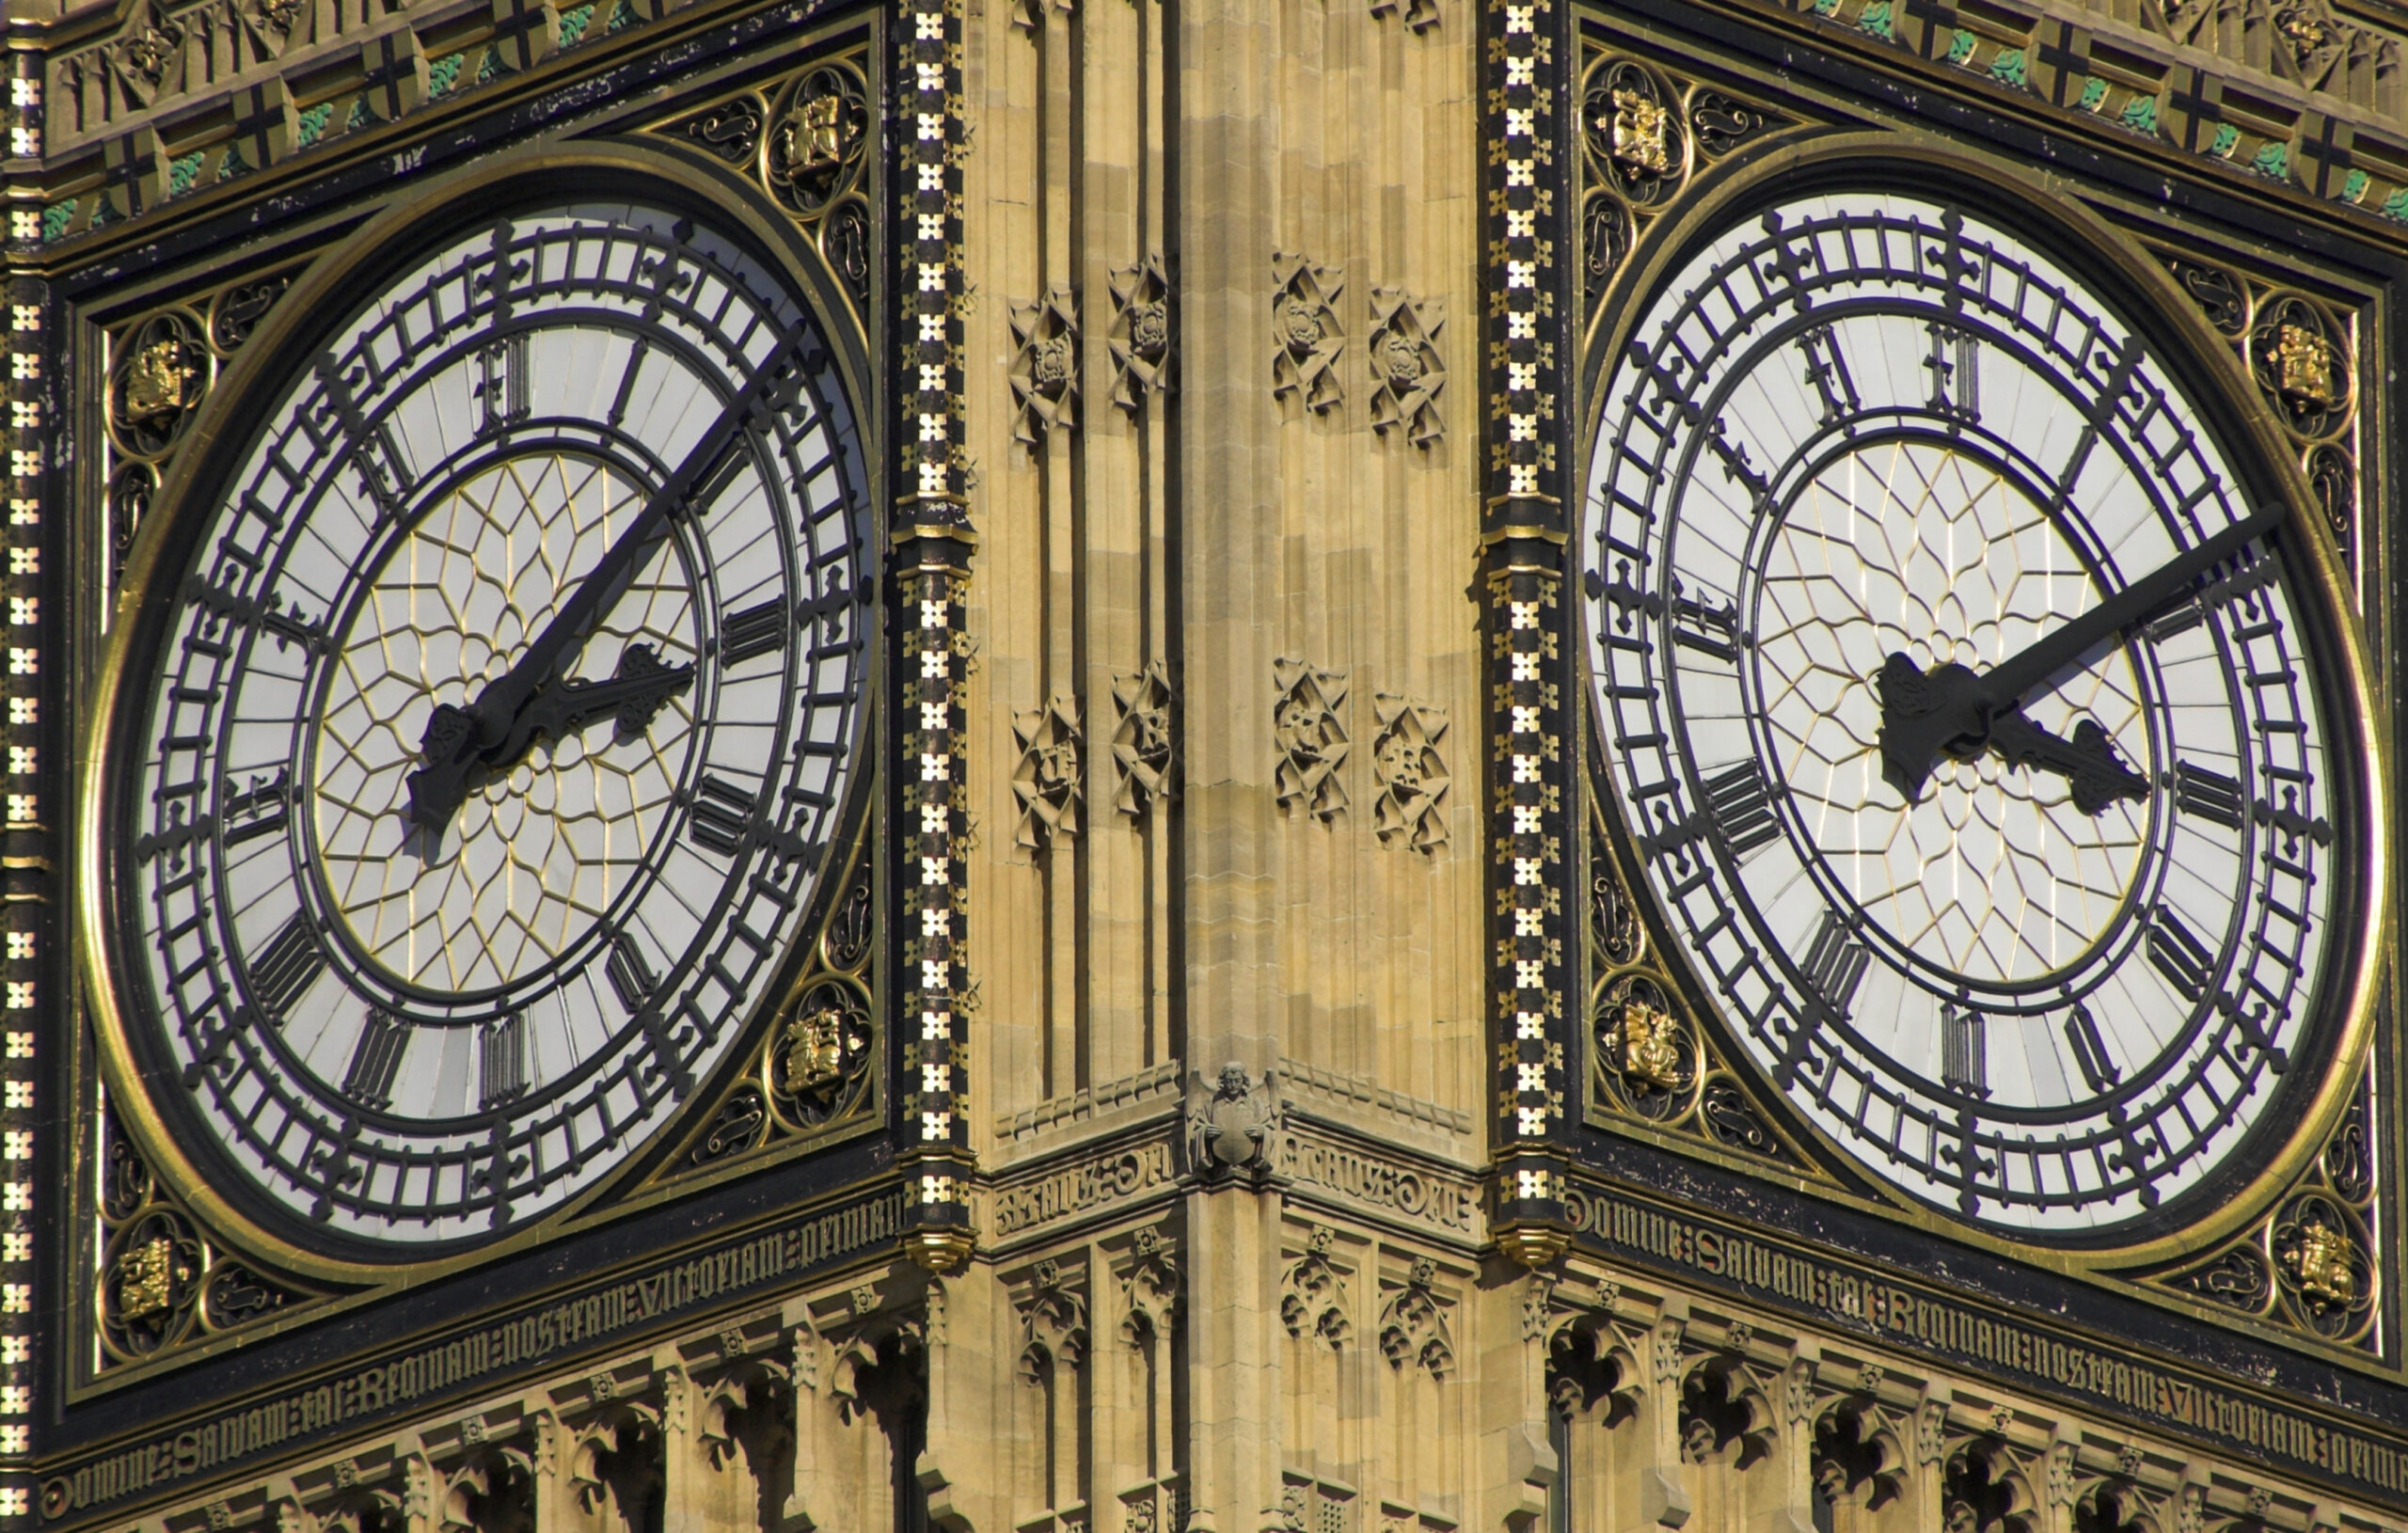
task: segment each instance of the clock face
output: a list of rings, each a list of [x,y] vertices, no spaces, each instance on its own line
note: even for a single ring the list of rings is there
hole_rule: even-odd
[[[1665,280],[1609,371],[1588,487],[1590,662],[1613,789],[1674,939],[1748,1050],[1807,1114],[1874,1173],[1909,1193],[2000,1228],[2082,1237],[2131,1223],[2232,1165],[2252,1128],[2309,1091],[2331,1035],[2324,972],[2349,955],[2336,923],[2350,907],[2349,703],[2298,525],[2245,498],[2236,459],[2140,332],[2057,262],[1969,208],[1873,192],[1800,197],[1731,226]]]
[[[531,206],[456,238],[372,296],[235,419],[260,423],[233,471],[187,517],[150,579],[163,618],[135,648],[121,703],[119,909],[154,1071],[269,1204],[317,1228],[412,1248],[497,1234],[552,1209],[626,1161],[730,1052],[811,896],[862,749],[868,520],[858,435],[833,360],[788,287],[745,250],[662,208],[594,201]]]

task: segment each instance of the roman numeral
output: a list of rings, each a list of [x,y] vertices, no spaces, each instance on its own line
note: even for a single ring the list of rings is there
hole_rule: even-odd
[[[605,963],[606,975],[613,990],[630,1013],[641,1011],[657,990],[658,983],[632,935],[623,932],[614,939]]]
[[[1725,433],[1724,421],[1719,418],[1712,422],[1707,443],[1719,460],[1727,480],[1747,489],[1751,505],[1761,505],[1769,488],[1766,476],[1752,464],[1745,444],[1729,440]]]
[[[776,651],[784,645],[788,626],[788,608],[783,597],[777,597],[725,617],[721,635],[721,660],[722,667],[734,667],[756,656]]]
[[[247,967],[254,997],[264,1010],[280,1018],[313,984],[325,967],[325,957],[306,912],[296,911],[261,948]]]
[[[184,594],[197,605],[233,621],[256,627],[275,638],[280,647],[297,646],[305,651],[323,650],[327,643],[322,625],[294,612],[282,611],[282,596],[271,595],[261,602],[241,595],[229,586],[216,585],[197,575],[186,583]]]
[[[528,337],[522,332],[478,352],[480,380],[473,390],[482,407],[481,434],[490,434],[524,418],[530,413],[529,391]]]
[[[1739,642],[1735,602],[1725,600],[1719,606],[1690,594],[1681,582],[1674,580],[1671,608],[1674,644],[1712,656],[1727,664],[1737,661]],[[1717,594],[1701,587],[1707,597]]]
[[[358,1036],[342,1084],[342,1094],[366,1108],[382,1109],[390,1105],[393,1085],[407,1046],[409,1027],[383,1009],[372,1009]]]
[[[1803,380],[1814,387],[1822,403],[1821,424],[1828,426],[1851,418],[1861,411],[1861,398],[1846,367],[1832,326],[1821,324],[1801,331],[1798,340],[1805,358]]]
[[[1770,789],[1760,764],[1751,760],[1706,780],[1703,783],[1706,811],[1723,838],[1734,859],[1742,859],[1778,837],[1780,831],[1770,805]]]
[[[1980,1098],[1988,1098],[1986,1019],[1978,1010],[1943,1004],[1941,1015],[1942,1037],[1942,1083],[1951,1089]]]
[[[2095,1019],[2085,1006],[2076,1004],[2064,1023],[2064,1034],[2074,1053],[2077,1066],[2092,1092],[2103,1093],[2112,1088],[2120,1078],[2120,1068],[2111,1062]]]
[[[2166,908],[2156,907],[2147,939],[2147,956],[2169,984],[2187,1000],[2194,1004],[2202,1000],[2208,991],[2213,957],[2207,944]]]
[[[2175,771],[2176,802],[2178,810],[2236,831],[2244,824],[2244,803],[2237,779],[2178,760]]]
[[[1871,956],[1829,909],[1824,910],[1805,962],[1806,973],[1835,1013],[1843,1018],[1849,1015],[1853,998],[1868,968]]]
[[[265,835],[279,834],[286,829],[290,814],[289,770],[279,769],[272,782],[261,774],[251,777],[249,787],[228,797],[221,816],[224,843],[232,846]]]
[[[527,1031],[524,1013],[515,1012],[496,1021],[480,1025],[481,1061],[482,1065],[480,1104],[487,1112],[523,1097],[529,1085]]]
[[[706,772],[698,782],[689,815],[689,830],[693,839],[705,848],[731,858],[740,850],[756,805],[755,797]]]
[[[1930,350],[1924,365],[1931,375],[1931,392],[1926,406],[1936,414],[1965,421],[1978,421],[1980,414],[1978,399],[1978,341],[1971,332],[1940,320],[1929,324]]]

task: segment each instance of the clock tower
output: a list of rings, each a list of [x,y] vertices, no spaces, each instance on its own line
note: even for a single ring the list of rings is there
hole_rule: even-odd
[[[2408,11],[2379,0],[8,0],[0,882],[0,1533],[2396,1533],[2408,1527],[2408,1338],[2402,1333],[2396,356],[2408,288]]]

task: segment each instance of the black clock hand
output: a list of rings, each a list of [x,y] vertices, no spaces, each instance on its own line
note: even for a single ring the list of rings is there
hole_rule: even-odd
[[[572,645],[580,645],[590,629],[638,572],[669,522],[719,468],[752,417],[777,389],[789,385],[798,370],[797,352],[807,333],[800,330],[782,340],[700,439],[506,672],[491,680],[466,708],[444,704],[434,709],[421,738],[425,766],[410,774],[408,820],[430,835],[438,837],[468,793],[470,776],[491,769],[498,752],[515,739],[521,756],[533,735],[520,726],[520,715]]]
[[[578,733],[606,715],[613,717],[624,734],[642,734],[669,700],[690,687],[694,666],[664,667],[650,645],[627,645],[614,676],[605,680],[548,681],[527,701],[515,717],[511,733],[490,749],[464,751],[467,765],[457,779],[461,801],[492,780],[504,775],[524,759],[540,737],[559,741]],[[477,727],[467,710],[442,703],[427,733],[455,746]],[[410,780],[414,809],[422,773]]]
[[[2288,517],[2288,508],[2277,504],[2225,529],[1982,674],[1951,661],[1925,672],[1902,652],[1890,656],[1876,679],[1882,704],[1880,741],[1884,778],[1910,803],[1914,801],[1941,756],[1969,761],[1988,748],[1994,720],[2018,709],[2024,697],[2095,647],[2150,619],[2188,592],[2196,578]]]
[[[609,679],[562,681],[556,678],[545,684],[519,711],[512,735],[479,759],[483,772],[488,777],[506,773],[526,756],[539,737],[562,741],[608,715],[625,735],[642,734],[669,700],[691,687],[694,666],[663,666],[652,645],[631,644],[623,651],[615,674]]]
[[[2095,719],[2084,719],[2077,722],[2070,741],[2031,721],[2020,710],[1996,716],[1991,721],[1989,744],[2009,766],[2040,767],[2067,777],[2073,803],[2083,814],[2096,816],[2118,799],[2146,800],[2149,790],[2148,779],[2128,768],[2116,755],[2108,734]]]

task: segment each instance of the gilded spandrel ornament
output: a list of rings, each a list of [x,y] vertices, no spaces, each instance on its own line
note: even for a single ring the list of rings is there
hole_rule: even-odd
[[[1621,59],[1598,65],[1582,95],[1582,137],[1593,174],[1636,206],[1644,207],[1657,201],[1676,187],[1685,155],[1682,123],[1674,109],[1675,94],[1652,71],[1630,59]]]
[[[112,1277],[117,1292],[117,1311],[123,1320],[141,1320],[164,1314],[172,1306],[178,1277],[188,1275],[180,1272],[175,1260],[175,1242],[162,1235],[135,1244],[120,1255]]]
[[[287,273],[236,284],[221,292],[213,303],[210,317],[210,339],[220,352],[231,352],[246,343],[261,321],[290,286],[293,277]]]
[[[1661,103],[1633,90],[1618,89],[1612,95],[1613,111],[1610,129],[1613,157],[1640,174],[1658,176],[1671,172],[1671,161],[1668,143],[1669,115]]]
[[[127,337],[111,384],[110,422],[118,447],[133,456],[147,457],[163,451],[178,438],[188,417],[198,404],[208,382],[208,356],[196,324],[182,312],[168,312],[145,321]]]
[[[1711,157],[1725,154],[1768,126],[1772,117],[1763,108],[1713,90],[1700,90],[1690,99],[1687,116],[1690,131],[1699,149]]]
[[[779,1010],[766,1061],[766,1080],[779,1121],[791,1130],[815,1129],[848,1111],[859,1098],[874,1034],[865,999],[856,987],[839,977],[822,974],[803,984]]]
[[[767,170],[769,185],[794,213],[807,220],[820,217],[855,184],[867,138],[868,122],[863,85],[850,68],[831,63],[809,71],[796,87],[768,131]]]
[[[791,1095],[820,1095],[844,1078],[844,1013],[835,1007],[822,1005],[797,1018],[786,1026],[780,1060],[780,1085]]]
[[[2246,343],[2246,356],[2258,386],[2279,419],[2295,436],[2312,440],[2331,436],[2349,420],[2353,400],[2351,351],[2343,324],[2320,304],[2299,293],[2286,293],[2260,300]]]
[[[2332,378],[2332,349],[2321,335],[2302,325],[2287,324],[2277,327],[2273,357],[2277,390],[2287,398],[2318,409],[2331,407],[2337,400]]]
[[[1617,1027],[1608,1036],[1620,1071],[1632,1082],[1668,1091],[1686,1090],[1690,1076],[1678,1043],[1679,1023],[1665,1010],[1635,997],[1623,1002]]]
[[[843,101],[831,91],[805,98],[799,114],[784,125],[789,157],[804,170],[825,169],[841,164],[845,150],[842,127]]]
[[[2355,1299],[2357,1287],[2351,1260],[2351,1245],[2347,1235],[2312,1215],[2301,1230],[2290,1258],[2291,1277],[2312,1304],[2322,1307],[2346,1306]]]

